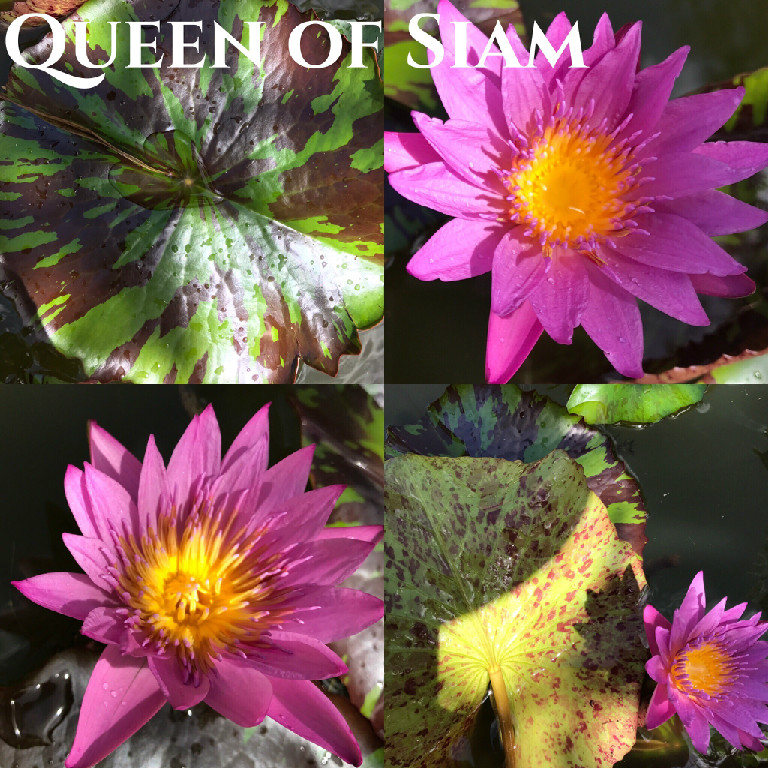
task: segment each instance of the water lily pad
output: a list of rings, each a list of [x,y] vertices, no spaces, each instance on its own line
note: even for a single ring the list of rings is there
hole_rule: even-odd
[[[514,384],[504,386],[476,385],[450,386],[437,402],[432,403],[418,424],[388,428],[385,450],[388,457],[406,453],[416,453],[425,455],[491,457],[535,462],[555,449],[563,450],[583,468],[590,489],[601,498],[621,537],[632,543],[639,555],[646,541],[644,533],[646,517],[645,503],[637,482],[614,452],[611,438],[587,425],[551,399],[533,392],[523,392]]]
[[[466,735],[488,689],[490,674],[502,674],[515,726],[516,768],[535,766],[612,766],[634,743],[644,655],[638,601],[644,581],[638,556],[618,538],[602,503],[588,488],[581,468],[560,450],[531,465],[492,458],[402,456],[386,462],[386,715],[388,758],[393,768],[429,768],[446,765],[458,740]]]
[[[377,324],[383,313],[382,218],[381,84],[371,55],[363,69],[350,69],[348,43],[335,66],[308,70],[291,59],[287,41],[292,30],[309,18],[281,0],[228,0],[202,5],[191,0],[93,0],[63,24],[70,34],[74,18],[90,21],[89,57],[94,62],[111,50],[107,21],[162,20],[160,35],[145,30],[145,40],[158,39],[156,54],[145,49],[145,61],[171,56],[170,22],[203,20],[199,51],[207,53],[202,69],[128,69],[127,25],[118,26],[116,60],[101,84],[89,90],[68,87],[41,71],[14,67],[0,111],[0,263],[11,294],[28,324],[41,324],[49,340],[64,354],[82,360],[86,374],[97,380],[125,379],[137,382],[290,382],[299,360],[333,375],[341,354],[359,352],[357,329]],[[213,21],[248,45],[244,21],[264,21],[260,68],[230,45],[223,68],[212,67]],[[326,34],[304,34],[304,57],[315,64],[325,60],[330,45]],[[70,38],[60,68],[71,75],[92,77],[99,72],[78,65]],[[49,37],[30,50],[33,61],[46,60],[51,42]]]
[[[621,384],[589,385],[585,384],[575,386],[567,404],[568,410],[583,417],[590,424],[611,424],[619,422],[642,424],[653,423],[699,402],[705,394],[707,388],[706,384],[668,384],[658,385]]]
[[[57,17],[62,17],[67,15],[83,4],[84,0],[25,0],[10,3],[10,10],[4,10],[8,3],[0,3],[0,21],[11,22],[19,16],[30,14],[45,14]],[[24,26],[39,26],[45,24],[44,19],[34,18],[26,21]]]

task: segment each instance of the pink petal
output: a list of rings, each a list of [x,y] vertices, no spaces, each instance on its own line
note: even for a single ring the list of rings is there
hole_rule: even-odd
[[[233,442],[222,461],[219,480],[216,486],[230,493],[252,487],[258,483],[267,470],[269,458],[269,405],[265,405],[255,414],[243,428]]]
[[[588,302],[581,316],[581,323],[587,333],[603,352],[616,370],[623,375],[632,378],[642,377],[643,332],[639,309],[635,298],[602,274],[598,268],[589,265],[590,290]]]
[[[209,404],[201,414],[194,417],[176,446],[167,467],[167,476],[172,500],[180,506],[188,499],[193,483],[205,477],[213,477],[219,473],[221,458],[221,440],[219,428],[212,408]]]
[[[156,528],[158,514],[162,509],[170,508],[171,503],[169,495],[165,465],[155,443],[154,436],[150,435],[145,453],[141,471],[138,494],[139,531],[142,535],[150,528]]]
[[[483,69],[475,68],[489,40],[474,24],[467,23],[468,55],[469,68],[455,68],[454,23],[466,23],[467,19],[446,0],[440,0],[438,6],[440,34],[445,53],[441,63],[431,68],[430,72],[444,107],[450,118],[483,123],[504,138],[507,134],[503,112],[500,88],[502,62],[500,56],[489,56]]]
[[[655,655],[659,653],[659,648],[656,639],[656,628],[660,626],[668,629],[672,628],[670,622],[651,605],[645,605],[643,616],[645,626],[646,634],[648,641],[651,654]]]
[[[124,526],[131,532],[137,532],[139,528],[137,511],[136,506],[131,496],[125,488],[107,475],[100,472],[86,462],[84,468],[86,490],[89,498],[94,522],[98,531],[98,537],[106,542],[111,541],[111,530],[122,532]]]
[[[165,699],[153,675],[148,668],[145,661],[123,656],[117,647],[110,645],[105,649],[95,667],[88,684],[81,707],[74,744],[65,762],[66,768],[89,768],[100,761],[130,737],[160,709]]]
[[[384,604],[380,599],[359,590],[340,588],[314,590],[308,597],[297,599],[295,619],[301,622],[299,626],[286,626],[290,631],[309,636],[326,643],[332,642],[356,634],[382,618],[384,611]],[[309,606],[305,611],[304,606]]]
[[[661,683],[656,686],[650,701],[646,716],[646,728],[653,729],[665,722],[675,714],[675,710],[668,697],[667,687],[665,683]]]
[[[522,133],[528,130],[530,121],[536,110],[545,113],[551,110],[549,98],[544,77],[538,68],[524,68],[520,69],[504,68],[502,72],[502,85],[501,89],[505,119]]]
[[[486,218],[495,218],[494,206],[499,202],[500,195],[465,181],[452,171],[442,162],[438,162],[400,171],[389,175],[389,182],[394,189],[409,200],[429,207],[451,216],[469,219]]]
[[[543,329],[529,303],[525,302],[521,307],[507,317],[502,317],[490,312],[486,354],[486,378],[489,383],[505,383],[509,381],[531,352]]]
[[[665,313],[691,325],[708,325],[709,321],[692,286],[690,278],[685,274],[662,270],[635,262],[611,251],[603,247],[597,256],[604,262],[602,269],[604,274],[627,291]]]
[[[768,212],[750,205],[717,190],[710,190],[693,195],[668,201],[661,201],[654,203],[655,210],[662,213],[666,212],[684,217],[709,236],[727,235],[736,232],[748,231],[768,222]]]
[[[341,675],[347,673],[347,667],[337,655],[316,638],[292,632],[270,630],[263,638],[265,642],[270,642],[270,647],[253,648],[248,655],[248,660],[251,665],[269,676],[290,679],[306,679],[319,680]]]
[[[440,157],[422,135],[418,133],[403,133],[384,131],[384,167],[387,172],[393,172],[434,162],[439,161]]]
[[[84,536],[91,538],[101,538],[95,522],[85,483],[85,476],[83,471],[69,464],[65,473],[64,485],[67,501],[77,524]]]
[[[637,131],[649,132],[654,128],[668,102],[675,81],[681,71],[690,50],[689,46],[684,46],[670,55],[665,61],[642,70],[636,75],[634,89],[626,113],[632,113],[633,117],[619,135],[619,139],[628,137]]]
[[[314,540],[349,539],[363,541],[374,544],[378,543],[383,536],[384,532],[383,526],[378,525],[366,526],[350,525],[352,526],[332,526],[323,528],[316,536]]]
[[[304,495],[314,451],[314,444],[303,448],[291,454],[265,472],[258,493],[258,511],[260,518],[280,506],[287,500]]]
[[[124,621],[116,615],[114,608],[101,606],[92,610],[86,618],[81,629],[82,634],[105,644],[113,644],[122,645],[128,634]]]
[[[755,290],[755,283],[745,274],[716,277],[706,274],[704,275],[691,275],[691,282],[695,291],[700,294],[733,298],[751,295]]]
[[[648,236],[631,234],[621,239],[618,245],[623,256],[627,256],[637,262],[663,270],[693,274],[709,273],[718,276],[741,274],[747,269],[737,262],[724,250],[687,219],[667,213],[656,213],[637,216],[636,220],[639,226],[649,232]]]
[[[568,105],[575,109],[593,109],[589,123],[596,127],[605,121],[606,132],[612,131],[624,117],[632,94],[640,49],[640,37],[641,23],[637,22],[628,31],[615,48],[607,53],[593,66],[588,69],[574,92],[569,90],[567,75],[564,81],[566,96],[573,93]],[[606,83],[610,83],[610,87],[606,87]],[[569,72],[578,72],[573,69]]]
[[[674,613],[670,638],[670,651],[673,656],[677,654],[687,640],[692,629],[704,615],[706,603],[704,589],[703,572],[699,571],[695,576],[680,607]]]
[[[768,166],[768,144],[755,142],[744,141],[720,142],[704,143],[694,150],[695,154],[704,156],[720,162],[729,167],[731,174],[726,184],[734,183],[749,177]]]
[[[668,692],[676,711],[688,733],[695,749],[703,754],[707,753],[710,737],[710,729],[708,721],[695,705],[684,695],[679,692],[675,687],[669,687]]]
[[[108,559],[106,552],[111,552],[111,547],[99,540],[75,535],[66,532],[62,534],[63,542],[78,564],[83,569],[94,584],[108,592],[112,591],[112,584],[105,578],[108,573],[107,568],[112,565],[116,559],[114,555]]]
[[[667,104],[655,128],[659,135],[649,143],[644,153],[653,156],[671,153],[690,152],[708,138],[729,119],[736,109],[744,95],[743,87],[730,90],[721,90],[709,93],[689,96],[671,101]]]
[[[486,273],[491,270],[494,252],[504,230],[497,222],[459,219],[453,219],[439,229],[411,259],[407,267],[409,273],[420,280],[430,280],[439,279],[445,281],[460,280]]]
[[[208,676],[202,675],[197,686],[191,682],[187,683],[180,661],[174,656],[166,658],[150,657],[148,661],[149,666],[165,696],[169,701],[172,707],[176,709],[188,709],[196,705],[208,695],[210,684]]]
[[[32,577],[12,584],[30,600],[46,608],[83,621],[90,612],[97,607],[113,603],[110,595],[93,584],[85,574],[62,572],[52,572]]]
[[[210,691],[204,700],[208,705],[233,722],[242,727],[252,727],[261,723],[267,714],[272,695],[271,679],[251,667],[245,662],[235,659],[225,659],[215,665],[216,674],[212,681]]]
[[[702,154],[686,153],[666,154],[644,164],[641,175],[646,180],[636,186],[636,194],[640,196],[663,197],[673,198],[694,194],[732,183],[738,175],[725,164]]]
[[[446,122],[414,111],[412,115],[414,122],[421,133],[439,155],[449,169],[461,177],[470,184],[485,186],[487,176],[497,169],[509,155],[509,147],[486,127],[475,122],[453,119]]]
[[[327,749],[352,765],[359,766],[362,761],[360,750],[350,729],[345,720],[328,698],[322,694],[314,684],[308,681],[293,681],[274,679],[272,683],[273,697],[268,710],[268,716],[289,730]]]
[[[300,584],[336,585],[356,571],[374,548],[376,543],[346,538],[337,538],[310,542],[306,544],[300,559],[301,565],[295,568],[281,580],[281,585]]]
[[[555,79],[563,81],[567,77],[569,92],[574,92],[589,70],[609,52],[616,48],[616,41],[610,21],[607,14],[603,13],[595,29],[593,37],[593,44],[583,52],[583,56],[586,69],[575,69],[570,67],[571,62],[569,56],[563,56],[558,63],[557,67],[553,70],[544,60],[542,64],[545,79],[549,85]],[[550,31],[562,16],[569,29],[571,27],[563,12],[556,17]],[[561,40],[557,43],[556,50],[560,47],[564,39],[564,33]]]
[[[522,227],[515,227],[504,234],[495,250],[492,271],[491,311],[499,316],[507,316],[517,309],[539,283],[545,274],[545,259],[539,246],[531,244],[530,239],[524,236]]]
[[[648,674],[653,680],[660,684],[664,684],[668,680],[669,670],[662,660],[660,656],[656,655],[651,657],[646,663],[645,667]]]
[[[113,437],[93,421],[89,421],[88,428],[91,462],[96,469],[111,477],[119,483],[135,498],[138,488],[138,483],[141,466],[135,456]]]
[[[589,282],[580,262],[569,253],[561,254],[556,251],[549,261],[549,268],[544,279],[539,280],[532,288],[528,300],[545,331],[557,342],[563,344],[571,344],[573,329],[579,325],[589,298]]]

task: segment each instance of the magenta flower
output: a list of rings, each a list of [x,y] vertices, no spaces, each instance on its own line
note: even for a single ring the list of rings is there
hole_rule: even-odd
[[[763,734],[758,723],[768,723],[768,642],[758,640],[768,630],[768,623],[760,621],[760,613],[747,620],[739,620],[745,609],[746,602],[725,611],[725,598],[707,613],[702,575],[700,571],[695,577],[680,608],[676,610],[671,624],[649,604],[644,611],[645,628],[652,656],[646,665],[647,672],[657,683],[646,717],[646,726],[653,730],[677,712],[698,752],[707,753],[710,737],[710,724],[735,747],[761,751]]]
[[[203,701],[240,726],[255,726],[266,716],[356,765],[361,764],[361,752],[343,717],[311,681],[345,674],[347,666],[324,644],[354,634],[381,618],[383,602],[362,592],[334,586],[356,570],[382,535],[381,526],[323,528],[344,486],[332,486],[305,492],[314,447],[303,448],[268,470],[268,412],[265,406],[248,422],[222,460],[219,427],[210,405],[185,431],[166,468],[151,435],[142,463],[95,423],[90,428],[91,461],[82,471],[70,465],[65,476],[66,497],[83,536],[64,534],[64,542],[85,573],[49,573],[15,583],[21,593],[40,605],[83,621],[82,633],[107,645],[94,670],[84,695],[74,744],[65,764],[69,768],[91,767],[137,731],[167,701],[180,710]]]
[[[741,297],[755,290],[744,269],[709,237],[752,229],[768,220],[768,214],[714,190],[750,176],[768,164],[768,145],[745,142],[701,144],[731,116],[743,96],[742,88],[667,100],[689,49],[679,49],[663,62],[639,72],[640,22],[614,35],[607,15],[598,22],[592,46],[583,52],[586,69],[570,67],[570,57],[563,53],[554,69],[539,51],[533,68],[525,68],[529,56],[511,25],[506,35],[522,68],[504,68],[496,46],[483,69],[454,67],[454,26],[467,20],[446,0],[439,0],[440,29],[445,55],[441,63],[430,70],[449,119],[444,122],[414,111],[413,118],[419,133],[386,133],[385,164],[392,186],[407,199],[453,216],[409,261],[408,272],[422,280],[461,280],[491,271],[492,293],[486,356],[486,378],[495,384],[509,380],[532,349],[544,329],[557,343],[571,344],[573,329],[581,324],[619,373],[631,377],[642,376],[643,337],[637,298],[692,326],[710,323],[696,294]],[[471,24],[468,28],[469,64],[478,63],[489,39]],[[556,51],[572,28],[565,15],[558,15],[546,34]]]

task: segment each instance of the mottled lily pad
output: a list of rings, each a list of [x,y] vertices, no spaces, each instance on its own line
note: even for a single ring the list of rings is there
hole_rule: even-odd
[[[515,726],[516,768],[539,766],[612,766],[634,743],[644,656],[638,601],[644,581],[638,556],[618,538],[602,503],[588,488],[581,468],[560,450],[531,465],[499,459],[441,458],[407,455],[386,462],[386,720],[388,759],[393,768],[430,768],[447,765],[457,741],[466,735],[487,691],[491,674],[502,674]]]
[[[89,21],[90,61],[104,60],[111,49],[107,21],[162,20],[160,34],[144,29],[147,41],[158,38],[157,53],[144,49],[146,63],[165,55],[162,69],[128,69],[127,25],[118,26],[116,60],[101,84],[87,91],[64,85],[41,70],[13,68],[0,112],[0,264],[14,301],[29,325],[38,325],[61,352],[82,361],[86,374],[97,380],[125,379],[137,382],[290,382],[299,358],[325,372],[335,374],[340,354],[360,351],[357,330],[377,324],[383,313],[381,85],[373,56],[366,55],[364,69],[351,69],[347,42],[336,65],[312,70],[293,61],[287,48],[290,32],[309,18],[281,0],[227,0],[203,4],[188,0],[92,0],[64,23],[66,30],[79,18]],[[260,68],[230,45],[223,68],[212,67],[213,21],[248,45],[244,21],[264,21]],[[207,55],[202,68],[171,69],[170,21],[203,21],[199,50]],[[325,60],[329,47],[327,34],[311,31],[303,36],[303,55],[312,64]],[[60,68],[71,75],[92,77],[99,72],[78,65],[70,38]],[[30,50],[33,62],[46,60],[51,43],[49,37]],[[187,50],[190,64],[201,57]]]
[[[556,449],[563,450],[583,468],[590,489],[600,497],[621,537],[633,544],[636,552],[641,555],[645,541],[646,507],[637,482],[614,452],[611,438],[587,425],[551,399],[533,392],[523,392],[513,384],[500,386],[484,385],[450,386],[439,400],[432,403],[420,421],[415,425],[389,427],[384,450],[388,457],[406,453],[416,453],[425,455],[490,457],[534,462]]]
[[[62,17],[67,15],[83,4],[84,0],[24,0],[11,3],[10,10],[5,10],[6,3],[0,4],[0,21],[11,23],[17,17],[28,14],[45,14],[57,17]],[[39,26],[45,24],[44,19],[34,18],[26,21],[24,26]]]
[[[567,404],[568,410],[582,417],[590,424],[610,424],[621,422],[640,424],[654,423],[699,402],[705,394],[707,388],[706,384],[664,384],[658,385],[624,384],[584,385],[575,386]]]

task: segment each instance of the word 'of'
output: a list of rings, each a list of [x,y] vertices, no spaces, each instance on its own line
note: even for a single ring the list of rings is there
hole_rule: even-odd
[[[81,89],[93,88],[104,80],[104,73],[90,77],[76,76],[53,68],[59,61],[65,52],[66,34],[61,23],[50,15],[32,12],[18,17],[9,25],[6,35],[6,45],[10,58],[17,64],[25,68],[42,70],[63,83]],[[288,44],[289,54],[296,63],[307,68],[325,68],[335,63],[342,54],[342,36],[338,29],[330,23],[317,20],[311,20],[298,25],[290,33]],[[74,22],[75,57],[81,66],[91,69],[103,69],[112,65],[117,57],[117,28],[121,23],[128,26],[129,69],[160,68],[165,54],[151,62],[142,62],[143,51],[157,51],[157,38],[147,41],[143,40],[143,30],[153,29],[160,30],[160,21],[108,22],[111,28],[111,55],[107,62],[95,64],[89,60],[87,52],[87,21]],[[227,68],[225,61],[227,43],[233,46],[257,66],[261,67],[260,42],[265,22],[246,22],[248,42],[245,46],[214,21],[214,47],[211,68]],[[51,29],[52,42],[48,58],[44,63],[34,64],[23,58],[19,46],[19,35],[22,24],[29,18],[43,18]],[[200,54],[200,39],[187,40],[187,28],[195,28],[202,33],[203,21],[167,22],[171,28],[171,68],[200,68],[205,64],[206,56],[195,63],[186,63],[185,54],[188,49]],[[310,64],[303,55],[301,45],[303,33],[311,26],[320,26],[326,30],[330,44],[326,59],[320,63]],[[363,41],[363,27],[374,26],[381,30],[381,21],[351,21],[350,26],[351,60],[349,68],[365,68],[362,55],[364,47],[376,48],[376,43]]]

